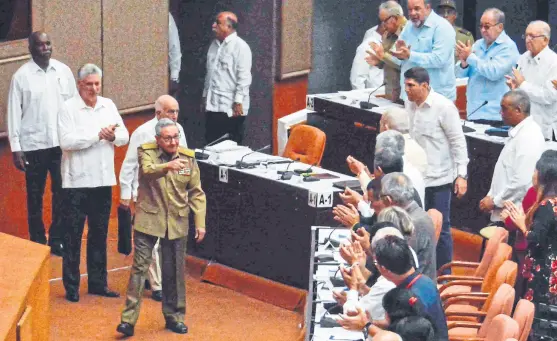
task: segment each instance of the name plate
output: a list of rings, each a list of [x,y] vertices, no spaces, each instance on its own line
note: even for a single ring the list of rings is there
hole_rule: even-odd
[[[306,95],[306,109],[309,110],[314,111],[314,96],[312,95]]]
[[[228,183],[228,167],[219,166],[219,181],[224,183]]]
[[[309,191],[308,200],[308,205],[311,207],[321,208],[328,207],[332,207],[333,201],[333,192],[331,191],[326,191],[322,192],[318,191]]]

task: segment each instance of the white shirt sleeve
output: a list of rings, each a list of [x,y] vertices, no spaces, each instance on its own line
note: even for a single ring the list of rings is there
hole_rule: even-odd
[[[21,89],[16,78],[12,76],[12,78],[9,90],[7,110],[7,121],[8,135],[11,147],[12,152],[16,152],[21,151],[20,140],[20,132],[22,116],[23,115],[22,110]]]
[[[118,125],[115,130],[115,140],[113,141],[114,145],[119,147],[127,144],[129,140],[129,134],[125,126],[122,118],[117,109],[115,104],[113,102],[112,104],[113,108],[112,113],[113,111],[113,116],[115,121]]]
[[[85,127],[76,127],[75,123],[72,117],[71,108],[67,102],[62,105],[58,115],[58,134],[61,149],[70,151],[75,150],[82,150],[90,147],[99,141],[98,130],[97,132],[85,129]]]
[[[363,217],[372,217],[374,213],[374,212],[369,205],[365,201],[361,200],[360,200],[357,205],[357,208]]]
[[[128,200],[137,197],[138,167],[138,154],[137,149],[140,144],[140,132],[132,133],[129,143],[125,158],[122,164],[119,176],[120,188],[120,199]]]
[[[238,57],[238,62],[236,70],[237,75],[236,90],[235,88],[234,101],[236,103],[243,103],[243,98],[249,95],[249,88],[251,84],[252,80],[251,70],[252,64],[252,53],[250,48],[247,44],[240,49]]]
[[[457,175],[467,176],[467,166],[469,162],[466,140],[462,128],[459,114],[456,106],[452,105],[445,108],[441,125],[448,139],[453,159],[457,166]]]
[[[350,75],[350,82],[353,89],[366,89],[366,81],[369,73],[370,67],[365,60],[366,56],[366,43],[364,42],[357,48],[355,56],[353,61],[351,70]]]
[[[181,61],[182,55],[181,51],[179,34],[177,26],[173,17],[171,13],[169,13],[169,37],[168,41],[169,55],[169,59],[170,77],[173,81],[179,79],[179,75],[181,68]]]

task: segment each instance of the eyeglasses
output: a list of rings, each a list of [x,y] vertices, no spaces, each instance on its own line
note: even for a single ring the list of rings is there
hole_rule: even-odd
[[[382,23],[383,24],[384,24],[390,20],[390,19],[396,17],[392,15],[388,17],[384,20],[380,22]]]
[[[172,136],[160,136],[160,137],[164,142],[169,143],[173,141],[179,141],[181,136],[179,133],[178,135]]]
[[[487,31],[488,30],[493,27],[498,25],[500,24],[493,24],[495,25],[489,24],[480,24],[479,27],[481,31],[482,29]]]
[[[521,37],[525,40],[531,40],[542,37],[545,37],[545,35],[536,35],[526,34]]]

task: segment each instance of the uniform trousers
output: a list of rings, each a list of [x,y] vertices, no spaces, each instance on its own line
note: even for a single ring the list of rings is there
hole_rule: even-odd
[[[157,241],[153,249],[152,255],[153,259],[149,267],[148,274],[149,282],[151,286],[152,291],[158,291],[162,290],[161,257],[161,253],[160,240]]]
[[[47,174],[50,173],[51,181],[52,213],[52,223],[49,230],[49,238],[51,243],[58,242],[62,242],[63,236],[63,230],[61,208],[62,210],[61,162],[62,150],[58,147],[25,152],[24,153],[27,163],[25,173],[27,200],[28,226],[29,230],[30,240],[38,243],[47,244],[43,219],[43,197],[45,189]]]
[[[229,139],[236,142],[239,146],[242,144],[244,132],[244,123],[246,116],[230,117],[224,112],[216,112],[206,111],[206,130],[205,135],[206,143],[213,142],[228,132],[230,135]]]
[[[87,247],[88,290],[101,290],[107,286],[107,235],[112,199],[112,187],[97,187],[95,188],[64,188],[64,199],[66,231],[64,240],[63,265],[63,282],[67,293],[79,293],[80,273],[79,269],[82,237],[86,218],[88,224]]]
[[[134,230],[134,261],[131,269],[127,292],[126,303],[121,316],[121,322],[128,323],[135,326],[139,315],[144,287],[145,279],[149,266],[152,261],[152,252],[158,238],[161,246],[162,262],[162,312],[166,321],[171,323],[176,322],[184,322],[184,318],[186,310],[185,269],[186,237],[170,240],[166,237],[160,238]]]

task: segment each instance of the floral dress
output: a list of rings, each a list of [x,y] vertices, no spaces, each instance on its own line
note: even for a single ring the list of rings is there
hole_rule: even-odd
[[[527,237],[528,247],[522,270],[522,276],[526,282],[523,297],[535,303],[543,303],[553,305],[557,305],[557,202],[557,198],[543,200],[534,214],[531,230]]]

